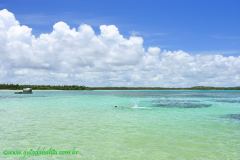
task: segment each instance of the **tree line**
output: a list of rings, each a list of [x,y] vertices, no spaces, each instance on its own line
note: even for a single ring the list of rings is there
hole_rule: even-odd
[[[73,85],[29,85],[11,84],[0,84],[0,90],[6,89],[11,90],[21,90],[24,88],[31,88],[34,90],[240,90],[240,86],[236,87],[220,87],[202,86],[197,86],[186,88],[175,88],[157,87],[92,87]]]
[[[89,88],[85,86],[71,85],[28,85],[12,84],[0,84],[0,89],[18,90],[22,90],[24,88],[32,88],[34,90],[85,90]]]

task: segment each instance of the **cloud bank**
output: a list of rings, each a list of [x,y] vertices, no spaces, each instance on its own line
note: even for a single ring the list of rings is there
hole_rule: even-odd
[[[180,50],[176,51],[161,50],[159,47],[150,47],[146,48],[142,45],[144,41],[142,37],[136,36],[124,37],[115,25],[100,25],[100,33],[96,34],[92,27],[86,24],[82,24],[77,28],[72,28],[67,24],[63,22],[58,22],[53,25],[53,29],[51,33],[43,33],[38,36],[33,35],[30,27],[23,25],[15,18],[14,14],[5,9],[0,10],[0,83],[45,84],[72,84],[94,86],[152,86],[175,87],[180,87],[201,85],[216,86],[240,86],[240,56],[236,57],[219,55],[194,55]]]

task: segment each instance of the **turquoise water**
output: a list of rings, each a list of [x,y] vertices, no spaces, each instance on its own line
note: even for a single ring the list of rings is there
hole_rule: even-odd
[[[76,155],[35,156],[24,158],[33,160],[46,159],[59,159],[100,160],[210,160],[239,160],[240,154],[240,91],[36,91],[31,95],[19,95],[13,94],[13,91],[0,91],[0,159],[22,159],[18,156],[3,155],[3,150],[25,150],[41,148],[53,148],[57,150],[67,150],[74,149],[80,152]]]

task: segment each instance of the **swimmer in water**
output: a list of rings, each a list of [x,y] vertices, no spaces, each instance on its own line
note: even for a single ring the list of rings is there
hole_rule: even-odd
[[[119,106],[114,106],[116,108]]]

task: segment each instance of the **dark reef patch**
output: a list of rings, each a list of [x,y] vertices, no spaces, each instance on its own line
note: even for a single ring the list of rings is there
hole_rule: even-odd
[[[175,100],[171,101],[171,100],[169,101],[164,101],[154,102],[152,106],[154,107],[169,108],[204,108],[211,107],[211,104],[208,104],[200,103],[196,101],[179,101]]]
[[[240,114],[229,114],[225,116],[223,117],[225,118],[232,119],[240,121]]]
[[[238,99],[222,99],[220,100],[216,100],[216,102],[230,103],[240,103],[240,100]]]

